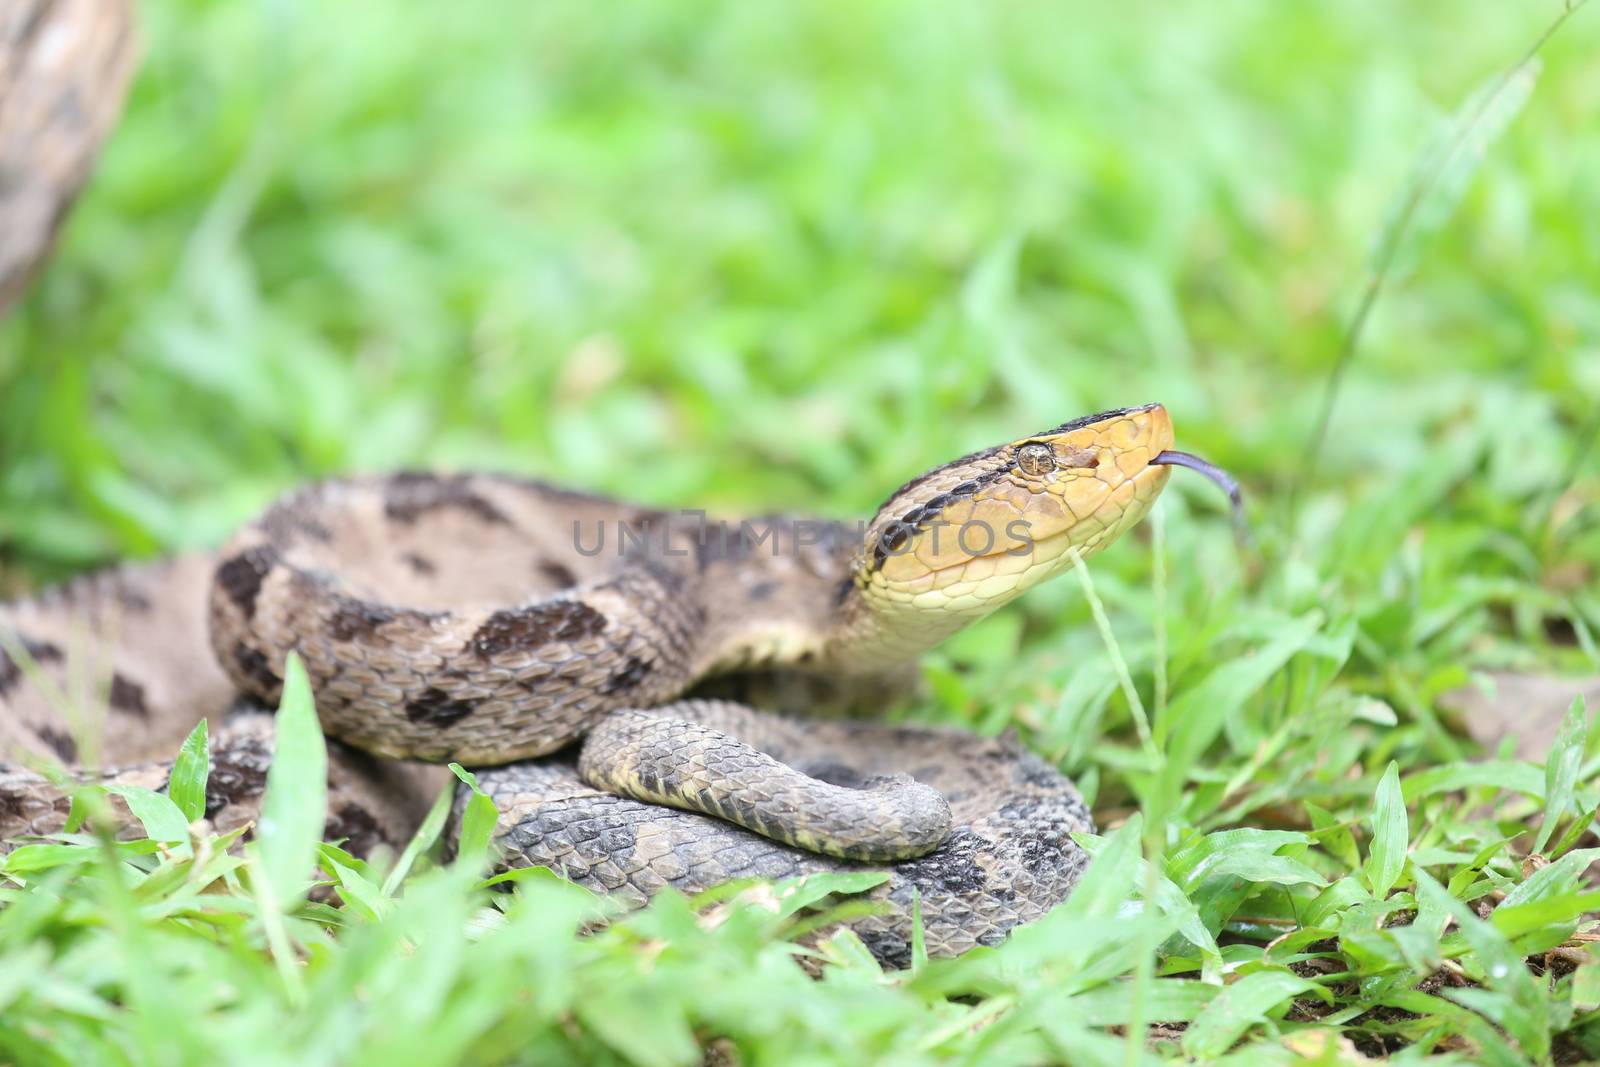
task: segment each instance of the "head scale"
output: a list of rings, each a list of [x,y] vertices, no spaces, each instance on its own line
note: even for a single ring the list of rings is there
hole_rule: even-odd
[[[861,553],[853,563],[852,581],[870,611],[908,631],[921,632],[923,648],[976,617],[992,611],[1034,585],[1071,568],[1074,549],[1084,557],[1110,544],[1145,515],[1169,477],[1169,467],[1151,463],[1174,444],[1171,423],[1165,408],[1155,404],[1093,415],[958,459],[904,485],[884,504],[868,527]]]

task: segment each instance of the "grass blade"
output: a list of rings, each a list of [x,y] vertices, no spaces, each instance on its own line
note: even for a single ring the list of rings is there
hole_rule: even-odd
[[[1416,873],[1419,900],[1439,908],[1452,917],[1476,959],[1486,989],[1447,991],[1446,995],[1485,1015],[1506,1030],[1533,1062],[1543,1062],[1550,1048],[1548,995],[1535,980],[1511,943],[1491,924],[1479,919],[1465,903],[1452,896],[1424,871],[1419,869]]]
[[[1100,598],[1097,593],[1087,566],[1075,546],[1068,551],[1074,560],[1074,570],[1122,689],[1142,745],[1158,760],[1160,756],[1153,743],[1150,722]]]
[[[454,762],[448,766],[461,782],[468,786],[472,794],[468,800],[462,817],[457,854],[457,863],[487,864],[492,843],[493,832],[498,818],[498,812],[491,798],[482,790],[473,774]]]
[[[394,902],[374,884],[354,865],[347,861],[351,858],[338,848],[324,844],[319,849],[322,866],[331,876],[342,899],[366,915],[369,920],[376,921],[385,917],[394,908]]]
[[[381,890],[384,897],[393,896],[408,874],[421,854],[432,848],[442,832],[454,799],[455,787],[453,782],[441,790],[423,821],[392,869],[385,878]]]
[[[1199,1015],[1185,1033],[1182,1043],[1184,1051],[1194,1057],[1207,1060],[1222,1056],[1250,1026],[1266,1020],[1268,1013],[1288,999],[1306,993],[1316,994],[1327,1003],[1332,1001],[1331,995],[1317,984],[1286,970],[1264,970],[1245,976],[1219,993]]]
[[[308,679],[298,655],[291,653],[285,662],[283,696],[276,716],[277,740],[256,832],[260,858],[259,873],[271,883],[274,897],[284,909],[291,909],[303,894],[313,873],[326,815],[327,754]]]
[[[1143,830],[1143,817],[1136,814],[1125,824],[1104,837],[1100,842],[1085,873],[1061,910],[1087,918],[1102,918],[1114,915],[1132,892],[1138,872],[1140,836]]]
[[[209,778],[209,749],[207,720],[201,718],[184,742],[173,766],[166,793],[188,821],[192,822],[204,817],[206,809],[206,789]]]
[[[187,842],[189,819],[168,796],[140,786],[112,784],[106,786],[106,791],[122,797],[135,818],[142,826],[150,840],[168,843]]]
[[[1545,764],[1544,816],[1533,851],[1543,853],[1562,817],[1572,807],[1588,737],[1587,717],[1583,697],[1576,695],[1563,719]]]
[[[1383,900],[1398,881],[1405,866],[1409,836],[1407,811],[1399,780],[1397,763],[1391,761],[1377,788],[1371,822],[1373,833],[1371,848],[1364,870],[1368,886],[1376,899]]]
[[[1449,133],[1439,147],[1426,150],[1413,177],[1399,196],[1381,228],[1362,293],[1324,387],[1322,401],[1306,447],[1302,473],[1289,494],[1288,511],[1292,530],[1302,489],[1312,483],[1345,372],[1354,357],[1377,300],[1413,234],[1424,234],[1438,229],[1447,218],[1491,142],[1502,133],[1530,94],[1537,69],[1537,53],[1581,3],[1567,5],[1515,65],[1498,75],[1490,84],[1473,95],[1458,113]]]
[[[1170,788],[1175,789],[1215,739],[1229,716],[1233,715],[1299,652],[1312,642],[1325,620],[1315,611],[1303,617],[1285,621],[1275,637],[1251,655],[1218,664],[1204,679],[1171,701],[1165,717],[1155,725],[1158,745],[1170,734],[1167,750],[1169,764]]]

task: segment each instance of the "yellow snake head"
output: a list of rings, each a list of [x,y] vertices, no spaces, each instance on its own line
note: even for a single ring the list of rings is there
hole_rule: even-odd
[[[856,636],[880,655],[912,654],[1073,566],[1074,552],[1082,558],[1106,546],[1143,518],[1168,480],[1170,467],[1156,460],[1174,444],[1171,420],[1160,404],[1100,413],[960,458],[911,481],[891,496],[868,526],[861,551],[852,564],[851,581],[872,621],[857,620]]]

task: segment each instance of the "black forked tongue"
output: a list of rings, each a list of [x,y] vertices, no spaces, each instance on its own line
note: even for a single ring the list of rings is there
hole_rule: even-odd
[[[1231,503],[1235,528],[1241,534],[1246,533],[1248,529],[1244,515],[1241,490],[1235,479],[1219,467],[1195,455],[1179,451],[1164,451],[1150,461],[1151,465],[1168,465],[1184,467],[1198,472],[1223,490],[1227,495]]]
[[[1184,467],[1197,471],[1215,484],[1227,494],[1233,507],[1237,510],[1242,507],[1242,497],[1239,485],[1230,475],[1215,465],[1195,455],[1179,451],[1164,451],[1150,461],[1151,465],[1170,465]]]

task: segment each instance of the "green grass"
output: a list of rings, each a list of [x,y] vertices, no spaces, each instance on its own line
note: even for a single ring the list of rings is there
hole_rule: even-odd
[[[481,849],[442,867],[424,847],[403,879],[322,849],[336,903],[303,903],[296,857],[313,854],[294,805],[315,775],[314,743],[275,773],[283,840],[107,843],[89,834],[9,859],[0,918],[0,1051],[22,1062],[696,1062],[708,1043],[753,1063],[1129,1063],[1177,1057],[1257,1063],[1391,1051],[1506,1064],[1600,1056],[1600,957],[1572,937],[1600,905],[1584,876],[1600,792],[1600,732],[1573,718],[1548,768],[1472,751],[1438,699],[1492,668],[1594,673],[1600,666],[1600,291],[1600,19],[1580,10],[1547,45],[1526,102],[1502,96],[1452,162],[1440,163],[1465,107],[1558,17],[1560,5],[1299,4],[715,6],[303,4],[158,0],[145,6],[147,55],[127,113],[48,273],[0,330],[0,584],[22,587],[108,560],[215,542],[278,491],[316,474],[407,464],[505,467],[661,503],[862,513],[907,476],[953,455],[1106,406],[1165,401],[1184,447],[1222,463],[1246,483],[1256,539],[1241,551],[1211,487],[1180,474],[1140,534],[1093,560],[1093,586],[1152,732],[1146,746],[1080,583],[1057,581],[930,656],[916,718],[1020,733],[1082,784],[1107,830],[1089,879],[1069,903],[1001,948],[886,976],[843,936],[821,981],[790,963],[803,918],[748,897],[705,918],[676,897],[586,937],[596,904],[553,880],[525,879],[514,897],[479,890]],[[1415,173],[1442,186],[1426,195],[1345,373],[1315,467],[1305,452],[1368,271]],[[174,814],[145,797],[159,838]],[[1147,1044],[1144,1024],[1190,1026]]]

